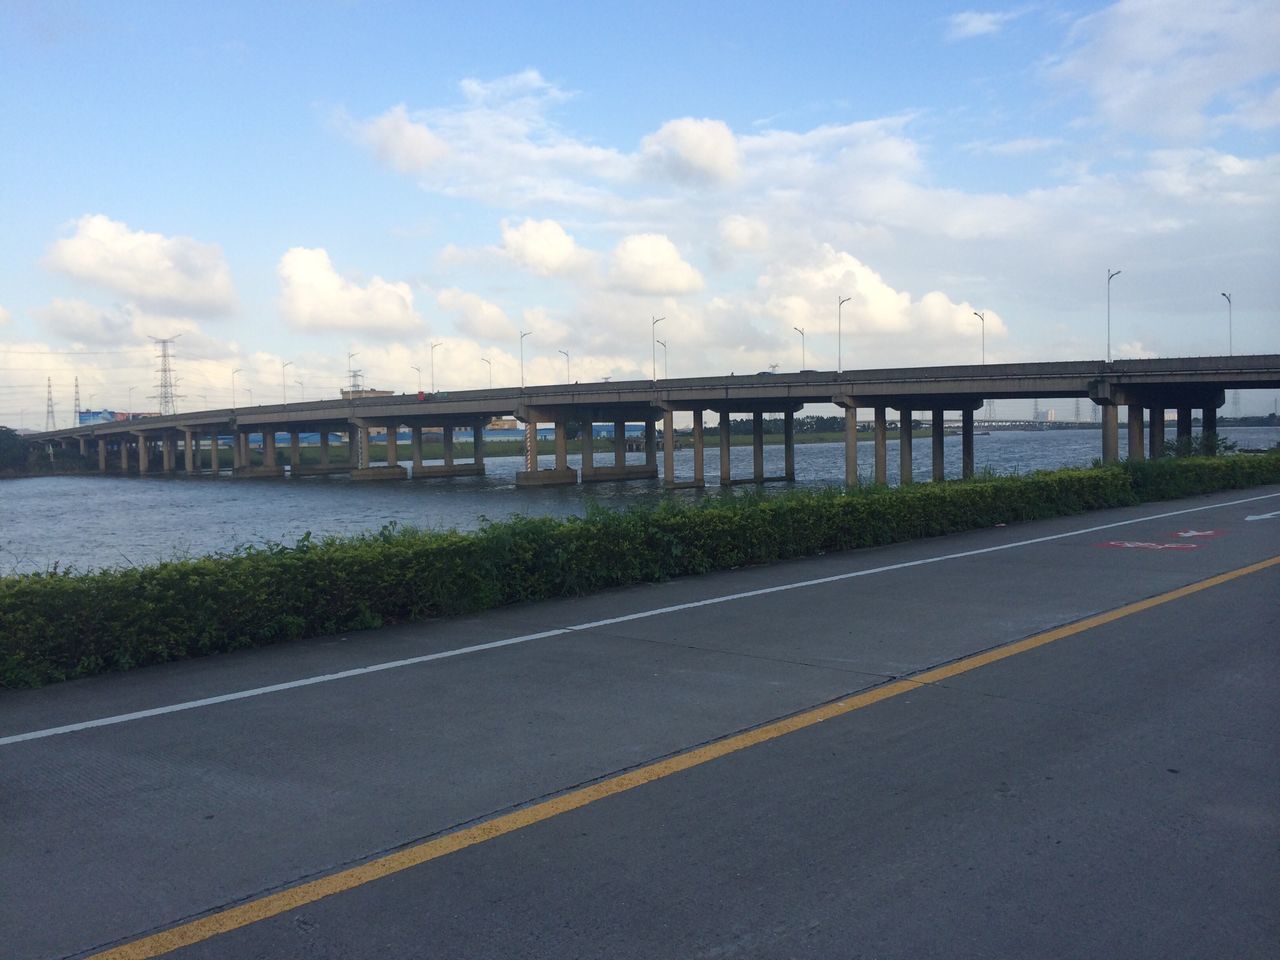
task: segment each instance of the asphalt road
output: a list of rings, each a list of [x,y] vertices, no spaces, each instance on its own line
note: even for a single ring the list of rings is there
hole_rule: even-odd
[[[0,949],[2,957],[615,957],[1272,957],[1280,955],[1280,562],[1280,490],[1272,487],[978,532],[220,657],[0,695]]]

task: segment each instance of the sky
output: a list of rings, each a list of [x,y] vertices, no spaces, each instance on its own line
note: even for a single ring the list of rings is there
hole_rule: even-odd
[[[1280,352],[1280,6],[1272,0],[1126,0],[1110,3],[682,3],[288,2],[151,3],[0,0],[0,424],[44,428],[49,380],[59,426],[71,420],[76,377],[84,409],[158,410],[158,338],[171,338],[178,411],[273,401],[334,397],[356,368],[364,386],[401,391],[515,386],[527,384],[669,376],[1056,360]],[[1245,393],[1241,412],[1272,412],[1276,392]]]

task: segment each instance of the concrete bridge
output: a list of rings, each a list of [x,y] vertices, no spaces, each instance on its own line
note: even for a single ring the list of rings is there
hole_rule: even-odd
[[[1191,437],[1194,410],[1200,410],[1204,435],[1216,433],[1216,412],[1229,389],[1280,388],[1280,354],[1246,356],[1005,364],[790,373],[606,383],[582,383],[443,393],[349,398],[196,412],[57,430],[30,436],[32,442],[77,447],[83,456],[96,456],[100,472],[177,473],[180,452],[185,475],[220,474],[218,437],[232,436],[231,474],[238,477],[285,476],[285,454],[277,448],[276,435],[287,434],[289,476],[347,472],[357,479],[397,479],[484,474],[483,427],[494,418],[512,416],[526,424],[526,465],[516,478],[519,486],[659,477],[657,423],[662,420],[665,437],[673,437],[676,412],[693,416],[694,476],[676,477],[673,443],[664,443],[661,473],[665,486],[704,486],[704,417],[708,411],[719,416],[719,484],[794,479],[794,415],[807,404],[835,404],[845,410],[845,483],[857,483],[857,411],[872,411],[875,482],[886,482],[889,409],[905,424],[927,412],[931,427],[932,478],[941,480],[947,412],[960,414],[963,476],[973,475],[973,415],[988,399],[1087,398],[1100,407],[1102,460],[1118,460],[1119,408],[1125,406],[1130,456],[1163,453],[1166,411],[1175,410],[1178,439]],[[749,479],[731,476],[729,419],[734,413],[753,416],[753,471]],[[784,475],[764,476],[764,414],[784,416]],[[644,423],[644,464],[626,463],[627,423]],[[442,430],[443,464],[423,464],[422,429]],[[537,455],[537,427],[554,423],[554,465],[543,469]],[[582,472],[567,466],[568,424],[581,425]],[[319,465],[301,463],[300,434],[315,432],[320,436]],[[598,462],[591,424],[614,424],[605,462]],[[386,464],[370,463],[370,431],[387,430]],[[473,460],[461,463],[452,456],[456,431],[471,432]],[[900,441],[901,482],[911,483],[913,447],[909,432]],[[330,437],[336,433],[346,437],[347,463],[330,462]],[[408,427],[412,472],[401,466],[397,432]],[[250,463],[249,435],[263,436],[262,465]],[[209,467],[200,453],[207,443]]]

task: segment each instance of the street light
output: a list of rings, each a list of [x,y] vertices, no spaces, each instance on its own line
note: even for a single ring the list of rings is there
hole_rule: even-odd
[[[523,342],[526,337],[531,335],[532,331],[526,332],[521,331],[519,340],[520,344],[520,376],[521,388],[523,389],[525,385],[524,364]]]
[[[132,394],[135,388],[133,385],[128,388],[128,403],[127,418],[129,421],[133,421],[132,398]]]
[[[292,361],[284,361],[282,364],[282,403],[287,406],[287,388],[286,375],[285,371],[288,366],[292,365]]]
[[[651,328],[651,345],[653,380],[657,381],[656,372],[656,327],[657,323],[665,321],[665,317],[652,319]]]
[[[668,347],[667,342],[659,338],[656,343],[663,346],[664,350],[664,380],[669,378],[669,366],[668,362],[669,358]]]
[[[801,338],[802,356],[801,370],[803,371],[806,367],[805,338],[805,331],[801,328],[792,326],[794,330],[799,333]]]
[[[852,297],[840,297],[838,294],[838,347],[837,372],[842,372],[842,307],[844,303],[849,301]]]
[[[566,384],[571,382],[569,353],[563,349],[559,349],[558,352],[564,356],[566,361]]]
[[[295,379],[295,383],[299,386],[299,402],[305,402],[305,387],[304,382],[300,379]]]
[[[1232,323],[1232,299],[1230,293],[1223,292],[1221,295],[1225,298],[1228,304],[1229,326],[1229,356],[1233,356]]]
[[[1112,279],[1120,274],[1121,270],[1112,271],[1108,267],[1107,286],[1107,362],[1111,362],[1111,309],[1110,286]]]
[[[982,338],[982,364],[985,364],[985,314],[974,310],[973,315],[979,318],[981,322]]]
[[[417,374],[417,392],[422,393],[422,380],[420,367],[415,365],[411,365],[411,369],[415,370]]]
[[[435,342],[431,344],[430,361],[431,385],[431,391],[433,395],[436,393],[436,385],[434,373],[434,353],[437,348],[442,345],[442,342]]]
[[[493,385],[492,376],[492,364],[490,359],[481,357],[480,359],[488,366],[489,389],[492,390]]]
[[[236,402],[235,379],[236,375],[242,372],[242,369],[233,369],[231,376],[232,386],[232,409],[235,410],[237,405]]]

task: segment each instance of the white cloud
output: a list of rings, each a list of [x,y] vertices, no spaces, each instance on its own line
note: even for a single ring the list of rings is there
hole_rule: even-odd
[[[723,121],[685,117],[667,122],[654,133],[644,138],[641,145],[642,156],[651,167],[678,181],[699,184],[713,184],[731,181],[740,174],[741,153],[738,142],[731,129]]]
[[[454,288],[448,288],[437,294],[437,302],[441,308],[459,316],[459,326],[462,331],[476,338],[488,340],[509,339],[517,335],[516,328],[501,308],[477,295]]]
[[[399,104],[382,115],[364,123],[354,125],[359,139],[366,144],[383,163],[402,174],[422,174],[448,153],[448,146],[424,124],[415,122],[409,118],[405,105]]]
[[[1047,152],[1064,146],[1066,142],[1059,138],[1041,137],[1037,138],[1027,137],[998,142],[973,142],[965,145],[965,149],[972,153],[998,156],[1017,157]]]
[[[609,278],[614,285],[630,292],[645,294],[682,294],[700,290],[703,286],[703,278],[697,270],[685,261],[669,238],[660,234],[633,234],[622,239],[613,252]]]
[[[1195,141],[1229,125],[1250,126],[1267,121],[1276,71],[1276,50],[1280,48],[1280,7],[1271,0],[1123,0],[1075,22],[1071,48],[1051,67],[1050,76],[1086,91],[1094,101],[1100,119],[1119,132],[1152,134],[1170,141]],[[1269,79],[1268,91],[1260,97],[1255,87]]]
[[[736,251],[749,251],[763,249],[768,243],[770,235],[768,224],[759,218],[734,214],[722,218],[719,224],[718,231],[721,242],[727,247]]]
[[[571,235],[557,222],[551,219],[539,220],[526,219],[514,226],[503,220],[501,226],[503,250],[511,259],[542,276],[561,274],[581,268],[589,262],[591,254],[580,249]]]
[[[10,324],[12,320],[11,312],[2,306],[0,306],[0,326],[4,326]]]
[[[133,318],[122,308],[104,309],[82,300],[55,298],[48,306],[35,310],[34,315],[50,333],[77,343],[98,345],[116,343],[132,332]]]
[[[423,325],[414,309],[413,294],[407,283],[387,281],[376,275],[363,285],[338,274],[325,250],[295,247],[288,250],[278,263],[277,273],[281,286],[279,308],[286,320],[295,327],[310,330],[325,330],[388,335],[413,332]]]
[[[235,297],[229,270],[218,246],[199,242],[193,239],[132,230],[127,225],[97,213],[79,218],[73,235],[54,242],[44,260],[49,267],[139,303],[147,308],[202,315],[226,314],[234,309]]]
[[[998,33],[1010,22],[1021,16],[1021,11],[989,12],[966,11],[948,16],[948,38],[952,40],[966,39]]]

